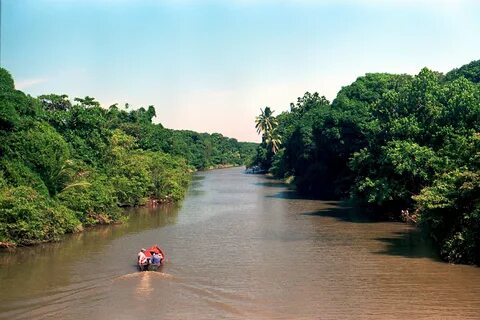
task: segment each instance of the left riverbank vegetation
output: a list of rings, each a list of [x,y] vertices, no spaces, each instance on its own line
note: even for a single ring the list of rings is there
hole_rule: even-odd
[[[444,74],[424,68],[416,76],[379,73],[372,73],[359,77],[355,82],[342,88],[332,103],[317,93],[307,93],[289,106],[291,110],[274,117],[271,108],[265,108],[257,119],[256,124],[263,138],[251,165],[258,165],[277,177],[292,180],[300,193],[321,198],[349,198],[360,204],[416,223],[431,237],[438,246],[441,257],[450,262],[480,264],[480,59]],[[278,147],[274,145],[273,140],[282,141]]]
[[[12,77],[4,68],[0,70],[0,246],[30,245],[41,242],[57,240],[62,234],[79,231],[87,226],[117,222],[123,219],[120,207],[144,205],[150,201],[155,202],[177,201],[183,198],[194,170],[244,164],[255,152],[256,144],[242,142],[216,134],[199,133],[185,130],[172,130],[151,122],[156,113],[153,106],[131,110],[128,105],[121,109],[117,104],[104,109],[93,97],[76,98],[72,101],[65,95],[48,94],[35,98],[15,89]]]

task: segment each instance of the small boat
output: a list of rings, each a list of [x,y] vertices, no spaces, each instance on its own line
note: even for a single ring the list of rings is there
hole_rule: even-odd
[[[166,257],[162,249],[157,245],[153,245],[145,250],[145,255],[147,258],[147,263],[142,265],[138,264],[137,263],[139,271],[157,271],[164,263]],[[161,258],[160,262],[159,264],[155,264],[151,263],[151,258],[153,253],[155,253],[160,254]]]

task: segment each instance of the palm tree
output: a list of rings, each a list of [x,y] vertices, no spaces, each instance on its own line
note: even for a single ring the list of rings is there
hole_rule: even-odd
[[[271,149],[274,154],[278,151],[280,143],[281,143],[280,138],[275,129],[279,123],[273,115],[273,111],[269,107],[265,107],[263,111],[261,108],[261,115],[257,116],[255,121],[256,123],[255,127],[256,127],[258,134],[262,133],[262,141],[272,148]]]
[[[264,110],[260,109],[262,113],[258,116],[257,116],[255,121],[256,123],[256,127],[258,134],[259,134],[263,132],[264,137],[267,132],[273,131],[272,130],[279,124],[273,115],[273,111],[268,107],[265,107]]]
[[[277,133],[275,128],[267,134],[266,135],[265,140],[266,144],[270,146],[272,151],[274,155],[275,154],[278,152],[281,141],[279,134]]]

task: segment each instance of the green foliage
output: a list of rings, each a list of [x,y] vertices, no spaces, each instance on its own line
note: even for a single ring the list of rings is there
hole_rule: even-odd
[[[460,77],[463,77],[475,83],[480,83],[480,60],[476,60],[469,63],[457,69],[455,69],[447,73],[445,77],[446,80],[449,81],[456,79]]]
[[[111,180],[106,175],[97,174],[93,171],[80,171],[79,176],[80,180],[73,182],[67,186],[57,195],[57,199],[63,204],[75,212],[76,218],[85,225],[93,225],[99,223],[108,223],[113,221],[117,221],[120,217],[120,211],[117,205],[117,192]]]
[[[216,134],[202,134],[190,131],[170,130],[151,122],[156,115],[154,106],[127,111],[113,105],[108,109],[101,108],[99,102],[92,97],[76,98],[72,101],[65,95],[48,94],[40,96],[36,99],[14,89],[13,79],[7,71],[0,69],[0,242],[24,244],[55,240],[63,233],[79,230],[84,226],[114,222],[122,219],[120,206],[135,206],[145,204],[148,199],[164,201],[179,201],[185,196],[192,170],[225,165],[242,165],[254,154],[257,144],[245,143]]]
[[[433,177],[438,170],[441,170],[442,164],[441,159],[438,159],[434,151],[427,147],[423,147],[413,142],[407,141],[399,141],[395,140],[387,143],[387,145],[380,148],[378,153],[372,153],[367,147],[354,154],[349,163],[352,171],[356,173],[356,177],[351,190],[352,194],[358,199],[364,200],[368,203],[380,206],[388,206],[398,210],[403,207],[412,205],[411,196],[418,193]]]
[[[241,165],[246,164],[255,152],[256,144],[243,142],[239,142],[235,139],[225,137],[217,133],[210,134],[204,133],[199,133],[187,130],[173,130],[164,128],[161,124],[153,124],[152,119],[155,115],[155,109],[150,105],[147,110],[142,108],[128,112],[119,110],[118,106],[112,105],[106,115],[109,129],[120,129],[129,135],[135,138],[138,147],[144,150],[158,151],[181,157],[187,160],[188,165],[195,167],[197,169],[206,169],[224,165]]]
[[[423,68],[416,76],[379,73],[362,76],[353,83],[342,88],[331,104],[318,94],[307,93],[291,106],[290,112],[284,112],[275,118],[284,147],[271,162],[267,162],[269,149],[265,143],[258,147],[255,164],[266,165],[274,175],[281,178],[295,176],[295,183],[299,192],[320,197],[350,197],[367,206],[382,207],[384,212],[399,214],[404,209],[414,210],[421,224],[437,242],[445,259],[456,262],[479,263],[480,259],[478,221],[480,126],[480,61],[475,61],[458,69],[453,70],[446,75]]]
[[[440,175],[430,187],[423,189],[420,194],[414,197],[418,204],[418,211],[420,222],[430,233],[433,238],[440,244],[442,256],[448,261],[456,262],[480,264],[480,171],[456,170]]]
[[[38,101],[28,96],[21,92],[14,89],[13,80],[8,72],[4,69],[0,67],[0,133],[3,131],[9,131],[16,130],[21,123],[21,120],[27,120],[38,115],[40,111],[40,105]]]
[[[73,106],[72,105],[67,95],[63,94],[63,95],[50,94],[48,95],[42,95],[37,98],[41,101],[41,103],[44,110],[52,112],[55,111],[65,111],[71,108]]]
[[[111,149],[106,158],[106,171],[112,183],[116,189],[116,195],[119,206],[134,206],[144,204],[146,201],[145,196],[152,182],[149,172],[147,163],[148,159],[142,151],[133,150],[134,144],[134,138],[124,133],[120,130],[115,130],[112,136],[111,143]]]
[[[273,115],[274,111],[273,111],[268,107],[263,108],[265,109],[260,109],[261,112],[259,116],[257,116],[255,121],[256,125],[257,133],[262,134],[262,146],[267,149],[264,160],[259,163],[262,168],[267,168],[271,166],[273,156],[278,152],[281,142],[280,137],[277,130],[278,125],[278,121]]]
[[[18,186],[20,187],[4,188],[0,190],[0,242],[14,243],[24,245],[28,245],[43,241],[47,241],[58,240],[61,235],[67,232],[72,232],[81,226],[74,213],[70,210],[47,196],[43,196],[30,187],[24,186]]]
[[[287,176],[287,168],[285,162],[283,161],[285,149],[282,149],[274,155],[272,161],[272,165],[270,169],[270,171],[274,176],[282,178],[286,178]]]
[[[31,169],[25,164],[17,159],[11,160],[4,158],[0,160],[0,166],[3,171],[3,176],[5,180],[9,185],[18,186],[24,185],[25,186],[29,186],[36,190],[39,193],[43,195],[48,195],[48,189],[38,173],[37,173]]]
[[[257,144],[240,142],[235,139],[225,137],[218,133],[211,134],[201,133],[185,130],[178,131],[165,129],[156,129],[154,133],[157,138],[154,140],[147,136],[139,141],[147,149],[160,151],[185,158],[188,164],[198,169],[206,169],[224,165],[241,165],[246,164],[253,155]],[[146,146],[151,146],[149,149]]]
[[[6,69],[0,68],[0,92],[4,92],[11,91],[15,90],[14,83],[14,81],[11,75]]]
[[[38,122],[32,122],[28,129],[20,131],[7,139],[7,148],[5,152],[6,157],[15,161],[19,161],[23,163],[32,170],[38,173],[51,195],[55,195],[58,191],[59,185],[59,178],[64,167],[66,161],[69,157],[69,149],[67,144],[62,137],[51,126],[46,123]]]
[[[146,155],[148,159],[147,163],[152,182],[148,192],[151,198],[177,201],[183,198],[190,180],[190,176],[187,164],[184,159],[158,152],[147,152]]]

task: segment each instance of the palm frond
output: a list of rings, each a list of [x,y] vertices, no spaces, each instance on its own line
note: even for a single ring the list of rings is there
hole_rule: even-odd
[[[80,187],[87,187],[91,185],[92,184],[86,181],[80,181],[82,182],[78,182],[69,184],[63,188],[61,192],[62,192],[71,188]]]

